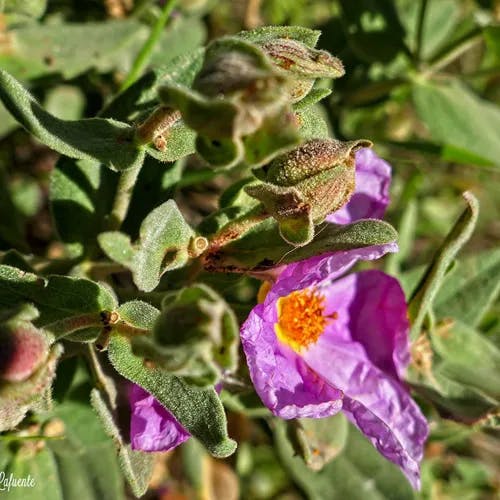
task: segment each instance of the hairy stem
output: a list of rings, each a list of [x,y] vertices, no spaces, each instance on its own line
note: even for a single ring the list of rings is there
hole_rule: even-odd
[[[127,215],[133,192],[134,187],[143,164],[140,165],[124,171],[120,175],[113,205],[111,212],[108,217],[107,224],[107,230],[119,230]]]
[[[258,204],[255,208],[248,212],[244,215],[230,222],[223,227],[214,235],[210,238],[209,245],[209,251],[219,248],[240,237],[254,226],[270,216],[264,208],[262,204]]]
[[[58,339],[82,329],[94,327],[102,327],[102,320],[99,313],[91,313],[82,315],[69,317],[62,319],[45,326],[45,329],[54,335]]]

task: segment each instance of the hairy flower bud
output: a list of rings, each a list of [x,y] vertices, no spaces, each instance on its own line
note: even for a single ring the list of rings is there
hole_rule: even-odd
[[[220,377],[222,371],[231,372],[236,370],[238,342],[238,325],[233,313],[221,296],[204,284],[195,284],[176,292],[165,295],[162,304],[162,311],[154,325],[152,338],[144,336],[133,340],[134,353],[150,360],[167,370],[179,376],[189,379],[191,383],[198,385],[214,385]]]
[[[369,141],[363,140],[344,142],[332,139],[314,139],[277,158],[265,167],[254,171],[255,175],[264,182],[246,187],[246,193],[262,202],[267,211],[280,223],[280,232],[285,240],[296,245],[303,245],[310,241],[314,235],[314,225],[323,221],[325,217],[346,204],[354,191],[355,183],[355,153],[359,148],[372,146]]]
[[[15,325],[7,323],[0,326],[0,379],[7,382],[19,382],[24,380],[31,376],[41,365],[48,355],[48,344],[44,334],[28,322],[20,322]]]
[[[345,74],[345,70],[341,61],[326,51],[314,49],[309,47],[304,44],[292,39],[287,39],[280,38],[269,40],[262,44],[261,47],[271,59],[276,66],[287,72],[292,79],[293,83],[289,91],[290,97],[293,102],[297,102],[307,95],[311,89],[316,78],[339,78]]]
[[[158,89],[160,99],[164,105],[179,110],[185,123],[197,132],[196,150],[212,166],[225,167],[234,165],[240,161],[262,164],[286,148],[299,142],[298,127],[296,121],[283,119],[292,114],[288,95],[293,81],[271,61],[261,47],[240,39],[227,37],[212,42],[206,50],[203,65],[193,81],[192,89],[173,83],[168,83]],[[269,137],[265,148],[255,147],[256,142],[262,143],[261,135]]]

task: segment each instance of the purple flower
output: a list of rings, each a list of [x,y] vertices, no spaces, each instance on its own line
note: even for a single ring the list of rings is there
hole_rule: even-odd
[[[350,200],[346,205],[326,218],[327,221],[338,224],[347,224],[360,219],[371,218],[382,219],[384,214],[389,201],[389,190],[391,178],[391,168],[389,164],[378,156],[371,148],[364,148],[356,152],[355,191]]]
[[[409,362],[409,346],[407,308],[403,292],[397,280],[379,271],[369,270],[341,277],[344,272],[359,260],[372,260],[397,249],[395,243],[313,257],[287,266],[271,288],[264,301],[253,309],[241,330],[242,342],[253,383],[262,401],[275,415],[286,419],[306,417],[326,417],[342,411],[371,441],[381,454],[399,466],[416,489],[420,486],[419,467],[428,430],[426,420],[406,389],[401,378]]]
[[[129,398],[131,409],[130,436],[132,449],[146,451],[146,452],[167,451],[174,448],[187,440],[191,436],[188,432],[175,418],[170,412],[166,409],[149,393],[140,386],[134,384],[130,387]]]

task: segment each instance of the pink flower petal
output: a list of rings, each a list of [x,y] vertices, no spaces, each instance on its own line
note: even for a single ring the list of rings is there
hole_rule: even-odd
[[[190,435],[168,410],[163,407],[154,397],[145,390],[139,386],[134,384],[130,387],[129,398],[131,409],[130,436],[132,449],[146,451],[146,452],[167,451],[176,447],[188,439]]]
[[[361,219],[372,218],[382,219],[389,202],[389,190],[391,179],[391,166],[377,155],[371,148],[363,148],[356,153],[355,191],[348,203],[344,207],[329,215],[325,220],[337,224],[347,224]]]

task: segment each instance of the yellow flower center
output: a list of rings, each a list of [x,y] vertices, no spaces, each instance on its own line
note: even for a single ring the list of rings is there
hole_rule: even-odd
[[[322,334],[329,320],[338,318],[337,312],[327,316],[324,315],[324,304],[325,300],[324,296],[315,290],[305,289],[306,290],[295,291],[277,301],[278,321],[275,325],[275,332],[279,340],[289,346],[297,352],[312,343],[315,343]]]

